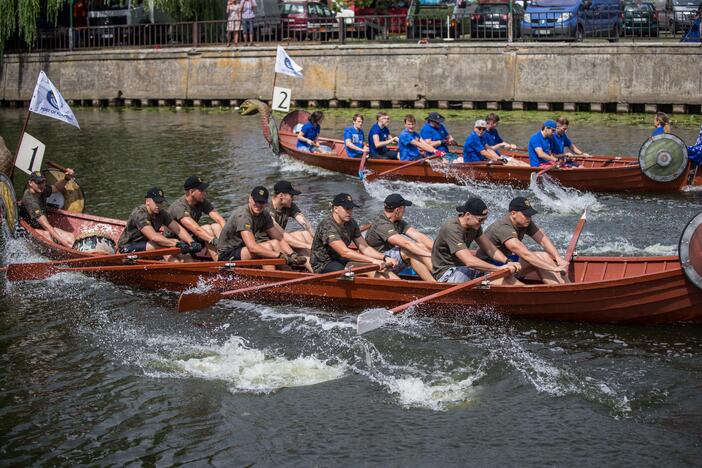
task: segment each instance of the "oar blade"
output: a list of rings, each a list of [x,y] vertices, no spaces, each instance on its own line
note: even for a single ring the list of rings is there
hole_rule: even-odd
[[[186,312],[203,309],[210,307],[217,303],[222,297],[220,292],[216,291],[209,291],[205,292],[184,292],[180,295],[177,308],[178,312]]]
[[[11,264],[7,266],[6,273],[6,277],[8,281],[16,281],[39,280],[44,279],[59,272],[53,263],[25,263],[23,264]]]
[[[357,335],[361,335],[381,327],[393,318],[393,314],[385,309],[375,309],[359,314],[357,318]]]

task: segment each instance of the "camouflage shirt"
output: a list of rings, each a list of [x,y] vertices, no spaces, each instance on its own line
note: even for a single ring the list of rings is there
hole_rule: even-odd
[[[461,250],[468,249],[471,243],[483,234],[482,227],[477,230],[469,228],[464,229],[459,223],[458,217],[454,217],[443,224],[439,231],[434,243],[431,257],[433,268],[432,273],[434,277],[438,279],[442,275],[450,268],[458,266],[464,266],[464,264],[455,254]]]
[[[311,249],[311,257],[310,261],[314,271],[318,273],[324,269],[331,261],[339,261],[343,259],[330,245],[332,242],[340,240],[348,247],[356,238],[361,237],[361,233],[357,222],[353,219],[342,225],[337,224],[331,215],[319,224],[315,233]]]
[[[489,241],[494,245],[507,257],[513,253],[503,244],[509,239],[516,238],[521,242],[526,234],[532,237],[541,229],[532,221],[528,227],[522,228],[515,228],[512,224],[508,214],[492,223],[486,230],[484,234]],[[487,261],[491,259],[482,249],[478,249],[476,255],[481,259]]]
[[[273,227],[273,222],[271,216],[264,211],[259,216],[254,216],[249,209],[248,204],[235,209],[227,221],[219,237],[218,249],[221,254],[245,246],[241,235],[241,231],[251,231],[256,236],[266,232]]]
[[[127,221],[126,226],[119,239],[118,246],[121,247],[129,243],[146,241],[147,239],[141,231],[144,227],[151,226],[156,232],[160,231],[162,227],[168,226],[173,220],[170,214],[165,210],[160,210],[158,214],[149,215],[145,205],[140,205],[133,210]]]
[[[371,223],[370,227],[366,233],[366,240],[369,245],[380,252],[385,252],[395,247],[388,240],[389,237],[398,234],[405,234],[410,227],[408,223],[403,220],[399,220],[393,223],[385,215],[382,211]]]
[[[36,194],[29,189],[25,190],[22,199],[22,206],[27,216],[30,220],[34,220],[46,214],[47,203],[47,199],[52,195],[53,191],[52,187],[48,186],[39,194]]]

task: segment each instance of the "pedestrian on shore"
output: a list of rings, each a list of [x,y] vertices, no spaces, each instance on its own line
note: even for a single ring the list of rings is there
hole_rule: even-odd
[[[257,7],[256,0],[242,0],[242,13],[244,36],[247,45],[253,46],[253,34],[255,13]]]
[[[231,46],[232,38],[233,37],[235,47],[238,45],[239,37],[242,27],[242,4],[240,0],[228,0],[226,9],[227,15],[227,47]]]

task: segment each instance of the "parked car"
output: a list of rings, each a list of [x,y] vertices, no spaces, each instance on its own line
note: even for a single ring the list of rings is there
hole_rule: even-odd
[[[623,32],[623,36],[642,36],[657,37],[659,33],[658,14],[653,3],[636,1],[637,2],[629,2],[624,5]]]
[[[659,21],[661,26],[674,33],[687,31],[690,27],[697,10],[700,6],[702,0],[657,0],[656,3],[659,13]]]
[[[298,0],[294,1],[286,1],[280,4],[280,14],[283,27],[283,35],[292,38],[302,40],[309,38],[313,40],[328,40],[334,37],[338,37],[339,31],[339,24],[335,14],[326,4],[317,2],[308,2],[304,0]]]
[[[451,24],[451,19],[455,6],[456,0],[411,0],[407,15],[407,39],[437,38],[446,38],[450,36]]]
[[[618,42],[621,31],[621,23],[622,7],[621,0],[534,0],[528,3],[521,26],[522,37],[531,37],[537,40],[566,40],[581,41],[586,37],[605,37],[611,42]]]
[[[477,0],[458,0],[454,8],[450,26],[451,26],[450,37],[457,38],[470,33],[470,22],[472,21],[472,17],[478,5]]]
[[[508,24],[509,5],[505,3],[480,3],[471,17],[471,36],[478,38],[507,38]],[[513,16],[512,31],[513,29],[513,37],[519,37],[521,30],[521,23],[524,12],[520,5],[514,3],[512,12]]]

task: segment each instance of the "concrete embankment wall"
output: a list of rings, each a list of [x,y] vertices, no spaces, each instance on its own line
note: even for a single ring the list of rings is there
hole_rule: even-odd
[[[288,53],[304,68],[305,80],[279,75],[277,84],[291,88],[294,99],[312,105],[368,105],[375,107],[390,105],[486,107],[491,108],[525,108],[579,110],[651,111],[662,106],[673,107],[672,111],[699,113],[702,102],[702,47],[696,44],[637,43],[535,44],[481,44],[438,43],[426,45],[390,44],[356,45],[288,45]],[[252,97],[271,99],[276,47],[263,46],[236,50],[222,48],[117,50],[43,53],[5,56],[0,73],[0,102],[11,105],[30,100],[38,72],[43,69],[66,98],[81,104],[193,105],[230,105]]]

